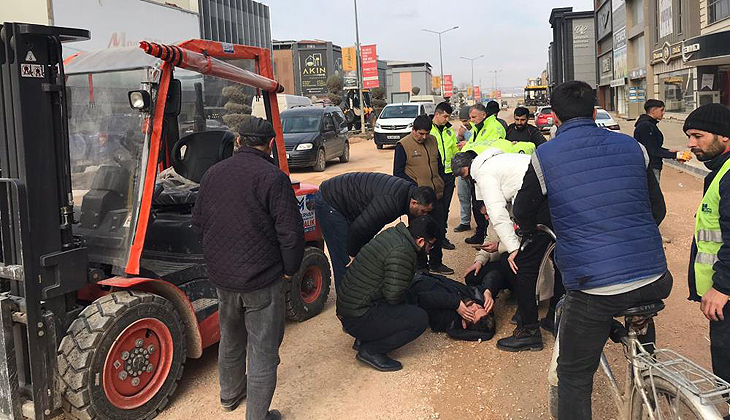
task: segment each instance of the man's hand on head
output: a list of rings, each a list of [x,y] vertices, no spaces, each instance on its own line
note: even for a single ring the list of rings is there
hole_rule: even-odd
[[[474,322],[476,309],[469,307],[465,305],[463,301],[461,301],[458,308],[457,309],[457,313],[461,316],[463,320],[470,322]]]
[[[494,304],[494,300],[491,292],[488,288],[484,293],[484,308],[488,314],[492,311]]]

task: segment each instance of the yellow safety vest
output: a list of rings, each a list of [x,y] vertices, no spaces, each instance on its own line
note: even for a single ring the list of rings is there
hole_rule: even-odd
[[[451,164],[452,157],[459,152],[457,144],[458,143],[456,134],[453,129],[453,127],[444,127],[442,132],[436,125],[433,125],[430,134],[436,138],[440,156],[446,174],[452,173]]]

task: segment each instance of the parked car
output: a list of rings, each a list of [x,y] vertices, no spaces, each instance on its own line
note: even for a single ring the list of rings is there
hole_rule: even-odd
[[[382,111],[376,122],[375,127],[374,141],[378,149],[382,149],[384,145],[394,145],[402,138],[411,133],[414,119],[420,115],[429,115],[435,113],[435,105],[432,103],[396,103],[386,105]]]
[[[349,142],[347,136],[347,124],[343,113],[339,107],[333,106],[317,107],[311,106],[309,107],[298,107],[289,109],[280,113],[284,137],[287,159],[290,167],[312,167],[314,171],[320,172],[325,170],[327,161],[337,158],[342,162],[348,162],[350,157]]]
[[[596,120],[596,124],[600,127],[615,131],[619,131],[620,127],[618,124],[611,116],[607,111],[601,108],[597,108]]]
[[[537,109],[535,113],[535,125],[539,130],[544,131],[549,131],[553,127],[554,123],[554,117],[550,106],[542,106]]]

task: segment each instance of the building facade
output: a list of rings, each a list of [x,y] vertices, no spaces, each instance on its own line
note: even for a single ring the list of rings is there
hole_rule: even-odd
[[[430,94],[432,90],[432,68],[430,64],[426,62],[412,62],[390,61],[387,63],[386,76],[386,97],[390,103],[404,102],[408,102],[412,93],[412,89],[417,86],[420,90],[420,94]]]
[[[552,87],[569,80],[581,80],[592,86],[596,86],[596,67],[595,56],[596,52],[594,11],[573,12],[572,7],[552,9],[549,21],[553,30],[553,40],[549,49],[549,78]]]
[[[276,79],[285,87],[285,93],[313,97],[323,97],[327,95],[326,81],[329,76],[334,75],[342,76],[342,54],[341,47],[328,41],[314,40],[290,41],[279,41],[273,40],[273,47],[274,69]]]
[[[252,0],[198,0],[200,30],[203,39],[272,49],[272,42],[269,6]]]

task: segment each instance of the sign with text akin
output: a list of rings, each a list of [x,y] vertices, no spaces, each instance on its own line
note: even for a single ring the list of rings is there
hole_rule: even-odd
[[[363,45],[361,48],[362,68],[363,78],[363,89],[370,89],[379,87],[378,71],[377,64],[377,54],[376,45]]]

